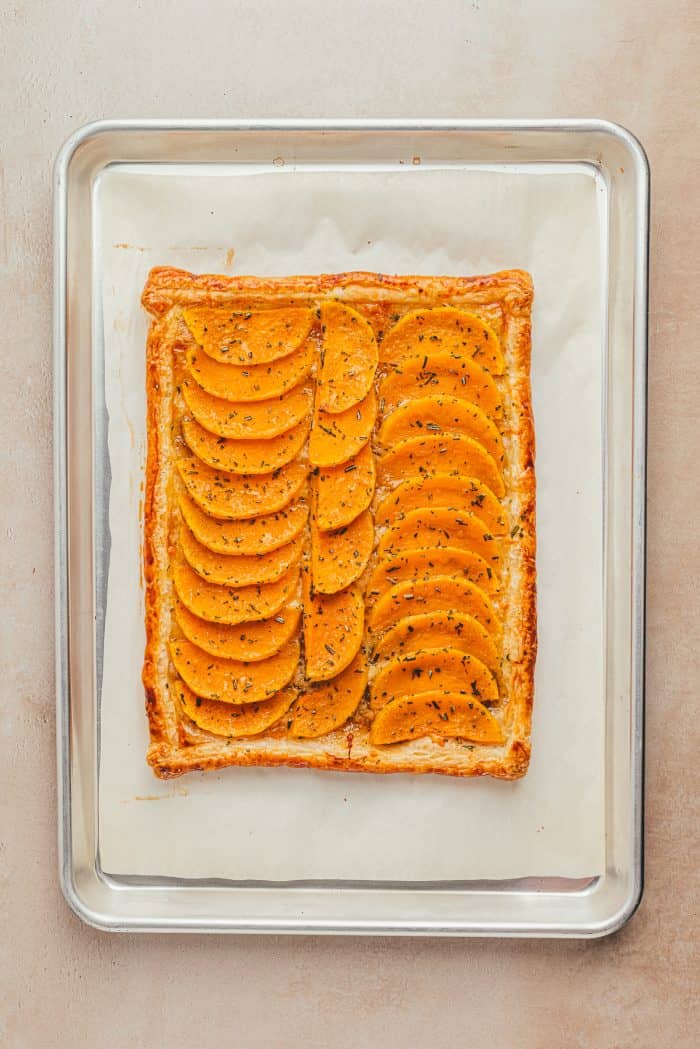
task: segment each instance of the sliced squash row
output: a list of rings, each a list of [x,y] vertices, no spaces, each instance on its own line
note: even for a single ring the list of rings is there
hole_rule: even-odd
[[[177,462],[178,500],[182,520],[172,573],[175,593],[174,620],[180,633],[170,643],[170,659],[178,676],[177,697],[187,718],[206,731],[231,737],[250,736],[267,730],[287,713],[297,697],[296,677],[300,658],[301,565],[308,511],[306,496],[309,470],[305,452],[313,408],[312,372],[316,355],[313,312],[305,307],[241,313],[214,307],[184,310],[184,320],[193,339],[186,355],[186,374],[180,387],[184,408],[180,429],[186,452]]]
[[[321,304],[321,361],[308,454],[313,468],[312,491],[311,554],[304,575],[304,634],[306,679],[312,683],[310,690],[299,698],[292,712],[290,732],[299,737],[321,736],[341,726],[356,710],[366,691],[367,669],[363,648],[365,600],[357,583],[371,557],[375,530],[369,509],[375,489],[375,464],[370,441],[378,412],[374,381],[379,351],[372,327],[358,312],[336,300]]]
[[[379,384],[378,480],[382,493],[374,511],[379,534],[375,563],[366,581],[367,628],[376,667],[370,685],[371,743],[384,746],[426,737],[461,738],[472,743],[493,744],[503,741],[500,721],[489,708],[499,703],[499,663],[503,628],[499,600],[504,574],[504,539],[508,533],[507,513],[501,501],[506,492],[506,458],[502,432],[502,401],[497,378],[505,370],[499,339],[482,321],[458,309],[443,308],[413,311],[399,320],[381,343],[382,379]]]

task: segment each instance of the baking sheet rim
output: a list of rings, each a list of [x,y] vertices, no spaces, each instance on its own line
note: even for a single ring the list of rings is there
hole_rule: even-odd
[[[161,919],[150,926],[145,922],[115,923],[91,911],[76,889],[72,836],[72,784],[69,657],[68,543],[67,374],[67,203],[70,165],[78,149],[93,137],[115,131],[191,132],[298,131],[391,131],[520,132],[600,133],[614,137],[630,155],[635,172],[636,211],[634,291],[633,374],[634,426],[632,457],[634,468],[632,504],[634,539],[632,550],[632,690],[630,711],[633,733],[631,759],[632,787],[632,864],[630,888],[622,907],[599,929],[576,927],[568,931],[510,925],[497,928],[459,926],[438,929],[398,926],[389,931],[517,935],[603,935],[620,927],[634,912],[642,894],[642,790],[645,520],[644,515],[646,435],[646,324],[648,256],[648,164],[642,147],[626,129],[602,120],[573,120],[463,121],[459,120],[335,121],[313,120],[289,121],[138,121],[101,121],[87,125],[68,139],[58,156],[55,169],[54,254],[54,467],[56,612],[57,739],[59,820],[59,855],[62,889],[70,906],[87,922],[101,928],[189,928],[192,923]],[[384,927],[352,928],[343,931],[387,931]],[[341,931],[340,926],[323,924],[323,931]],[[222,925],[197,925],[197,929],[222,929]],[[100,879],[99,860],[95,856],[94,875]]]

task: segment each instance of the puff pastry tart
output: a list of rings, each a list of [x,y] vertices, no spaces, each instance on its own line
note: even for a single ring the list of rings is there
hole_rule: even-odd
[[[272,279],[192,274],[171,268],[152,270],[142,296],[152,320],[147,347],[148,444],[144,536],[147,641],[143,674],[151,741],[147,760],[160,778],[231,765],[293,765],[336,770],[520,777],[528,770],[536,645],[534,437],[530,388],[531,278],[520,270],[469,278],[395,277],[366,272]]]

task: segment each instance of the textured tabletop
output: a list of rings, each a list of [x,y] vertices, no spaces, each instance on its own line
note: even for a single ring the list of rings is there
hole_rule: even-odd
[[[4,701],[0,774],[0,1045],[5,1049],[118,1049],[168,1046],[362,1049],[366,1046],[516,1049],[659,1049],[697,1046],[698,1015],[692,984],[698,968],[698,782],[697,653],[700,648],[698,433],[698,292],[700,153],[698,120],[700,9],[693,0],[641,5],[635,0],[534,0],[516,5],[502,0],[325,0],[209,0],[150,0],[49,0],[5,4],[0,15],[0,307],[4,336],[0,460],[3,614],[0,621]],[[602,942],[457,941],[112,936],[91,931],[70,914],[60,894],[56,871],[51,461],[51,165],[61,142],[81,124],[98,117],[324,116],[605,117],[633,129],[648,150],[652,171],[651,307],[649,381],[648,601],[646,893],[637,915],[621,933]]]

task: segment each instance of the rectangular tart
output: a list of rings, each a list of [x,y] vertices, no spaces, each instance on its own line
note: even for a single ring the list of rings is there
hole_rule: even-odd
[[[366,272],[281,278],[201,276],[164,266],[151,271],[141,299],[152,319],[147,346],[148,439],[144,525],[147,639],[143,675],[150,732],[149,764],[160,778],[233,765],[290,765],[332,770],[522,777],[528,768],[536,643],[534,435],[530,385],[532,281],[518,269],[479,277],[390,276]]]

